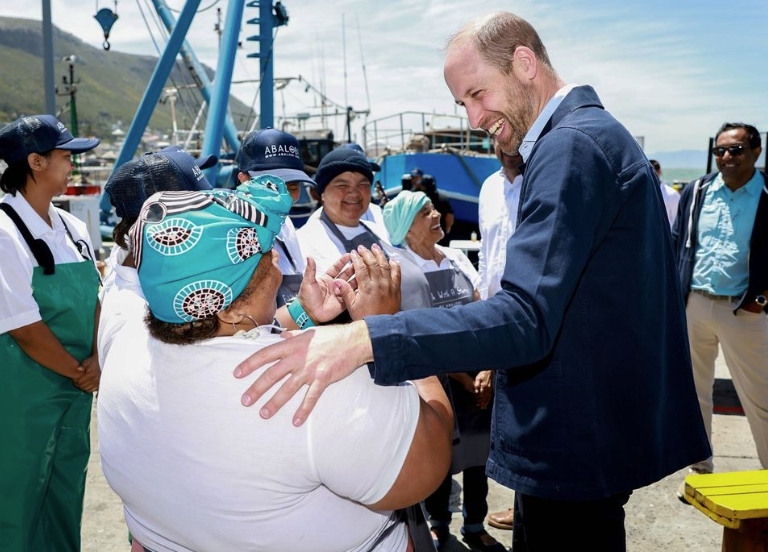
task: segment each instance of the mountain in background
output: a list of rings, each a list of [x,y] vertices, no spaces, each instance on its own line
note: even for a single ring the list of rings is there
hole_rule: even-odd
[[[703,171],[706,167],[708,154],[707,150],[680,150],[678,151],[670,151],[648,154],[648,158],[657,160],[660,164],[662,169],[666,167],[673,168],[682,168],[699,169]]]
[[[92,135],[103,139],[111,137],[112,130],[120,125],[127,131],[158,61],[158,57],[134,55],[94,48],[78,38],[53,27],[54,81],[60,92],[65,88],[61,78],[69,73],[68,64],[60,61],[66,56],[76,55],[74,74],[77,85],[76,100],[79,134],[83,136]],[[0,81],[0,125],[23,116],[45,112],[43,62],[42,21],[0,17],[0,66],[2,70]],[[178,61],[166,86],[180,88],[175,106],[178,126],[181,130],[191,128],[202,100],[199,91],[193,88],[192,79]],[[255,118],[254,112],[231,95],[230,104],[234,124],[239,129],[248,129]],[[156,131],[171,134],[172,120],[170,105],[159,105],[150,119],[149,127]],[[57,116],[70,127],[69,96],[56,96]],[[213,79],[214,71],[205,66],[206,73]],[[197,128],[205,128],[202,122]]]

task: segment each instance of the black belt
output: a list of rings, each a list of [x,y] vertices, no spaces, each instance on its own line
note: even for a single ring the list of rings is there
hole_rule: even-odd
[[[707,291],[699,289],[691,289],[691,292],[699,294],[713,300],[720,301],[720,300],[725,301],[734,302],[740,299],[740,296],[733,296],[721,295],[713,294]]]

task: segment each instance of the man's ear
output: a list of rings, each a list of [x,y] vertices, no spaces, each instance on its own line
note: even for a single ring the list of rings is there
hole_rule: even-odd
[[[515,50],[513,63],[512,63],[514,71],[516,65],[520,75],[525,77],[529,80],[533,79],[536,75],[538,71],[538,59],[532,50],[525,46],[518,46]]]

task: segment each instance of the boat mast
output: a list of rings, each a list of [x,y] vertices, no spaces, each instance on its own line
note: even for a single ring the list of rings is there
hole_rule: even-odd
[[[54,85],[53,52],[52,26],[51,5],[50,0],[43,0],[42,5],[42,27],[43,49],[44,75],[45,105],[44,112],[48,114],[55,115],[56,111],[56,105]]]
[[[187,41],[184,40],[180,49],[180,54],[188,69],[193,80],[200,90],[206,104],[210,105],[211,101],[211,92],[212,84],[205,70],[198,60],[193,50]],[[164,0],[153,0],[153,4],[164,25],[169,33],[173,31],[177,23],[173,15]],[[231,118],[227,116],[224,122],[223,138],[231,150],[236,151],[239,146],[238,131]]]
[[[200,0],[187,0],[180,14],[178,21],[174,21],[163,0],[152,0],[157,12],[171,32],[169,39],[142,98],[115,165],[117,167],[131,159],[135,153],[153,111],[162,93],[173,66],[176,56],[181,52],[209,105],[209,113],[204,134],[203,153],[219,155],[223,137],[236,156],[240,143],[235,126],[228,114],[229,94],[244,6],[260,8],[260,17],[247,23],[258,23],[260,27],[259,35],[248,40],[259,40],[260,52],[249,57],[260,57],[261,77],[261,102],[260,127],[272,126],[274,117],[273,68],[273,31],[275,27],[288,23],[287,11],[280,1],[276,2],[273,9],[272,0],[252,0],[246,3],[242,0],[229,0],[214,83],[210,82],[185,39],[193,18],[200,4]],[[215,177],[216,167],[206,170],[209,180]]]
[[[199,5],[201,0],[187,0],[182,10],[176,26],[171,33],[165,49],[159,60],[154,72],[148,84],[131,125],[126,135],[124,144],[114,164],[115,168],[132,159],[136,151],[153,112],[159,100],[174,63]]]
[[[229,117],[228,111],[230,91],[236,51],[238,47],[239,29],[243,14],[245,3],[241,0],[229,0],[216,70],[203,139],[202,155],[212,154],[219,156],[220,152],[225,120]],[[219,170],[218,165],[204,171],[210,182],[214,182]],[[239,141],[235,138],[234,143],[229,145],[236,154],[239,149]]]

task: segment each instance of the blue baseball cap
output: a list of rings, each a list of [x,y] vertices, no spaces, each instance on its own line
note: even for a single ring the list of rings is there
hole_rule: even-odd
[[[203,170],[215,166],[218,162],[218,156],[212,154],[207,155],[203,155],[196,158],[196,163],[199,168]],[[188,151],[181,146],[177,145],[173,145],[162,149],[160,152],[166,152],[181,151],[187,153],[192,156]]]
[[[75,138],[68,130],[65,125],[52,115],[34,115],[20,118],[0,130],[0,158],[10,165],[23,160],[31,153],[43,154],[56,149],[66,150],[75,153],[82,153],[93,149],[101,142],[97,138]]]
[[[199,161],[186,151],[177,146],[171,146],[160,151],[146,154],[131,160],[118,167],[110,176],[104,188],[119,218],[137,218],[144,202],[155,193],[163,191],[196,191],[213,189],[198,165]]]
[[[410,172],[411,177],[421,176],[423,178],[424,174],[423,170],[417,167],[413,168]]]
[[[342,147],[356,151],[366,156],[365,150],[359,144],[355,143],[345,143]],[[373,172],[377,172],[381,171],[381,167],[379,164],[372,161],[369,161],[371,168]]]
[[[266,128],[248,134],[241,145],[237,157],[237,164],[240,171],[248,174],[253,177],[265,175],[275,175],[287,183],[294,182],[303,182],[314,185],[315,183],[304,171],[304,163],[301,157],[299,142],[294,136],[286,132],[271,128]]]

